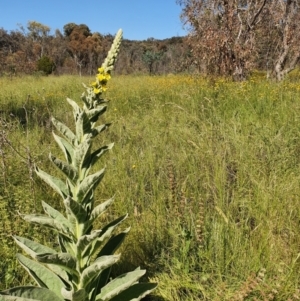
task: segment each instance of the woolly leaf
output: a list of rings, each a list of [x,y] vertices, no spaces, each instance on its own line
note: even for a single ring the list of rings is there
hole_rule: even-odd
[[[91,300],[95,300],[97,295],[101,292],[101,288],[105,286],[108,282],[112,267],[110,267],[101,272],[101,274],[91,282],[89,286],[95,288],[92,293],[91,296]]]
[[[102,155],[109,150],[113,148],[114,144],[115,143],[110,143],[112,144],[109,144],[100,148],[92,153],[84,162],[82,166],[85,168],[93,166]]]
[[[91,191],[93,191],[103,178],[105,169],[103,169],[98,172],[94,174],[88,176],[84,178],[82,182],[80,183],[77,194],[77,200],[82,203],[84,204],[86,200],[87,197]]]
[[[49,159],[67,176],[70,180],[75,181],[78,177],[78,175],[76,169],[72,166],[67,163],[66,163],[62,161],[56,157],[54,156],[50,153],[49,155]]]
[[[42,263],[54,265],[56,265],[60,267],[74,276],[78,278],[79,274],[76,270],[76,258],[71,255],[67,253],[59,253],[53,254],[44,253],[42,254],[37,254],[35,258],[36,258],[36,260]]]
[[[59,136],[57,136],[54,132],[52,133],[55,140],[63,152],[67,161],[69,164],[72,163],[73,159],[73,156],[74,150],[71,144],[65,139]]]
[[[56,251],[48,247],[26,238],[17,236],[13,236],[14,239],[17,244],[29,255],[33,258],[35,258],[35,255],[38,253],[56,253]]]
[[[1,295],[1,291],[0,294],[0,301],[39,301],[41,300],[31,299],[20,297],[13,296],[3,295],[5,296]]]
[[[76,121],[77,115],[82,111],[81,109],[75,101],[69,98],[67,98],[68,103],[72,106],[73,110],[73,113],[75,121]]]
[[[87,294],[85,290],[83,288],[76,291],[70,290],[72,291],[69,291],[63,288],[61,293],[64,298],[64,299],[68,300],[77,301],[86,301]]]
[[[76,119],[76,134],[77,140],[80,144],[83,141],[84,135],[89,134],[91,130],[91,126],[90,121],[85,111],[81,111],[81,112],[77,114]]]
[[[127,228],[126,230],[109,239],[105,245],[96,257],[97,257],[108,255],[112,255],[119,247],[124,240],[126,236],[130,229],[131,228]],[[92,300],[95,300],[95,297],[101,290],[105,285],[107,283],[110,272],[110,268],[109,268],[104,271],[101,274],[98,278],[94,280],[93,287],[95,287],[95,291],[94,289],[92,296],[93,294]]]
[[[126,236],[130,230],[130,227],[127,228],[127,229],[120,233],[110,238],[106,243],[98,254],[97,257],[114,254],[115,251],[117,250],[124,240]]]
[[[29,255],[33,258],[35,259],[37,254],[40,253],[52,253],[52,254],[56,253],[56,251],[46,246],[42,245],[38,243],[22,237],[16,236],[13,237],[16,243]],[[66,282],[68,277],[67,276],[65,272],[57,266],[53,265],[48,265],[49,268],[56,274],[62,278],[63,278]]]
[[[47,215],[53,219],[54,219],[55,223],[56,224],[60,224],[62,228],[63,228],[65,233],[72,234],[72,226],[66,218],[58,211],[43,201],[42,200],[42,205],[44,210]]]
[[[91,120],[92,119],[93,121],[91,122],[95,122],[99,117],[101,115],[106,111],[107,106],[103,105],[105,106],[98,105],[96,108],[88,110],[86,110],[87,117]]]
[[[52,118],[51,120],[56,129],[67,139],[70,144],[75,145],[76,143],[76,135],[64,124],[59,121],[53,117]]]
[[[67,196],[68,192],[68,190],[65,184],[59,179],[50,175],[43,171],[37,168],[36,167],[36,172],[38,176],[52,188],[58,193],[59,193],[62,198],[64,198]]]
[[[104,227],[102,230],[101,236],[99,238],[92,247],[87,250],[86,253],[90,253],[89,254],[89,256],[93,256],[97,251],[105,239],[109,239],[111,236],[115,228],[128,217],[128,214],[118,218]],[[88,254],[84,254],[84,256],[87,256]]]
[[[104,270],[109,267],[116,263],[119,260],[120,256],[118,255],[114,255],[110,256],[104,256],[97,259],[96,259],[94,263],[89,266],[82,272],[80,280],[80,285],[81,287],[85,287],[96,277]]]
[[[74,244],[73,240],[63,235],[59,234],[58,235],[58,240],[60,247],[60,248],[63,253],[68,253],[74,256],[74,257],[76,256],[74,248]]]
[[[49,289],[54,292],[59,296],[62,288],[64,287],[64,284],[58,276],[44,266],[20,254],[17,254],[17,259],[32,277],[40,287],[44,287]]]
[[[106,113],[107,108],[106,104],[101,110],[100,114],[96,114],[96,115],[90,118],[90,122],[93,124],[96,123],[100,115],[102,115],[105,111]],[[100,107],[103,107],[99,105],[101,104],[99,104],[98,103],[97,108]],[[103,100],[102,99],[102,103],[104,103],[107,101]]]
[[[96,206],[91,213],[90,217],[90,221],[92,221],[92,222],[102,214],[106,211],[106,210],[114,201],[115,197],[113,197],[108,200]]]
[[[91,143],[91,139],[87,139],[81,143],[76,149],[74,153],[74,160],[73,164],[76,169],[79,169],[83,167],[83,162],[87,160],[90,156]],[[81,175],[81,179],[82,179],[84,175]],[[88,168],[89,166],[85,167]]]
[[[149,294],[157,287],[157,283],[138,283],[131,286],[114,297],[109,300],[112,301],[138,301],[145,297],[145,296]],[[100,299],[96,299],[96,301],[100,301],[102,299],[98,298]]]
[[[19,286],[21,287],[17,287],[6,290],[0,292],[1,297],[4,297],[4,300],[14,300],[12,299],[5,299],[6,295],[18,297],[22,298],[20,300],[16,299],[16,301],[26,301],[28,300],[33,301],[37,300],[38,301],[65,301],[60,297],[53,292],[48,289],[39,287],[29,286]]]
[[[88,235],[84,235],[79,238],[77,244],[78,252],[83,253],[87,246],[92,242],[99,237],[102,231],[100,230],[95,230],[91,232],[92,233]]]
[[[64,204],[66,208],[66,210],[68,214],[72,214],[76,219],[78,222],[79,223],[83,223],[85,222],[87,218],[87,214],[86,210],[82,207],[82,205],[75,201],[69,196],[64,200]]]
[[[109,300],[119,294],[123,291],[127,289],[134,284],[144,275],[146,271],[144,270],[137,269],[133,271],[119,276],[111,281],[105,286],[101,289],[101,294],[97,295],[96,300],[103,300],[104,301]]]
[[[40,225],[45,226],[57,231],[62,234],[67,236],[70,234],[69,229],[64,226],[64,225],[49,217],[42,215],[21,215],[21,217],[25,220],[29,222],[35,223]]]

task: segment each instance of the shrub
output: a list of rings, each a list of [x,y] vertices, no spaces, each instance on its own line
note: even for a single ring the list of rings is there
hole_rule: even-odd
[[[47,75],[51,74],[54,70],[55,69],[55,65],[53,61],[47,56],[43,56],[38,60],[37,65],[37,67],[38,71],[42,71],[43,73]]]

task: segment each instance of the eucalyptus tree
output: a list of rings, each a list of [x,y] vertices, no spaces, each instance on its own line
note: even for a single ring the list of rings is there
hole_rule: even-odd
[[[232,76],[238,80],[243,80],[253,65],[256,51],[256,31],[264,17],[269,0],[190,0],[176,0],[183,8],[181,18],[190,31],[189,40],[192,47],[196,62],[201,70],[214,74]]]

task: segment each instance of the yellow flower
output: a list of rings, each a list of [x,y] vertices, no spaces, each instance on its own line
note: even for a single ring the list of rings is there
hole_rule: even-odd
[[[97,94],[101,93],[107,90],[107,83],[109,79],[110,81],[111,75],[108,73],[106,73],[104,68],[103,67],[99,67],[101,68],[98,68],[98,72],[99,72],[96,76],[96,81],[92,82],[90,86],[94,88],[94,93]]]
[[[97,94],[101,93],[101,89],[96,88],[95,87],[93,91],[96,95]]]
[[[101,74],[97,74],[97,77],[100,82],[106,80],[106,79],[105,75]]]

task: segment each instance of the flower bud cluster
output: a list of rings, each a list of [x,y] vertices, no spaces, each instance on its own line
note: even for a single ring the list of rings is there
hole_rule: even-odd
[[[96,79],[95,81],[91,83],[91,85],[93,92],[97,97],[107,90],[107,82],[110,80],[111,76],[111,70],[113,70],[113,67],[120,49],[120,46],[122,38],[122,30],[120,29],[117,33],[114,40],[112,45],[104,62],[100,68],[98,68],[98,74],[96,75]]]

